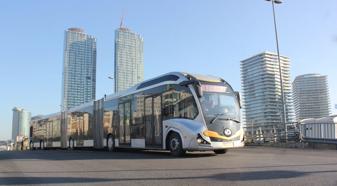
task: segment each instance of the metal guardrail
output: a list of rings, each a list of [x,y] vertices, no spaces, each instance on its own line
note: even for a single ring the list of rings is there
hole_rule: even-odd
[[[290,142],[297,142],[301,141],[300,136],[300,130],[295,126],[297,125],[294,124],[286,126],[288,127],[287,133],[284,129],[275,129],[268,132],[263,131],[261,128],[255,128],[255,129],[250,127],[246,128],[245,133],[245,142],[248,143],[269,143]]]

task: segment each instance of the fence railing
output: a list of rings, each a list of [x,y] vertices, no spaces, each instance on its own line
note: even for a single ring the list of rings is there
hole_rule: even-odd
[[[300,133],[298,128],[297,125],[293,124],[289,124],[288,126],[287,124],[287,132],[282,128],[275,128],[268,130],[264,130],[260,127],[256,127],[256,128],[249,127],[245,128],[245,142],[248,143],[269,143],[290,142],[296,142],[300,141]]]

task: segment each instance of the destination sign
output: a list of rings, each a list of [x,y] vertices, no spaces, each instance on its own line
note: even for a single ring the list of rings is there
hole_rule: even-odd
[[[202,91],[209,92],[227,92],[227,87],[225,86],[212,85],[202,84],[201,87]]]

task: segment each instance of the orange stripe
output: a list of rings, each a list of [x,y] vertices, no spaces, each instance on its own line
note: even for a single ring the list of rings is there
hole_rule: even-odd
[[[210,137],[218,138],[226,140],[230,140],[236,137],[241,135],[242,131],[242,129],[240,129],[237,133],[230,137],[223,136],[218,133],[214,131],[206,130],[203,132],[204,135]]]

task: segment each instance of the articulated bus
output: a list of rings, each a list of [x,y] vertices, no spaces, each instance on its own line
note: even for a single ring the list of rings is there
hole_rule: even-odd
[[[83,147],[104,148],[113,151],[119,148],[156,149],[169,150],[174,156],[181,156],[187,151],[213,151],[217,154],[226,153],[228,148],[244,147],[243,131],[240,119],[240,97],[225,80],[215,77],[176,72],[172,72],[140,83],[123,92],[107,96],[99,100],[88,103],[57,113],[46,116],[34,117],[31,122],[31,148],[67,148],[71,149]]]

